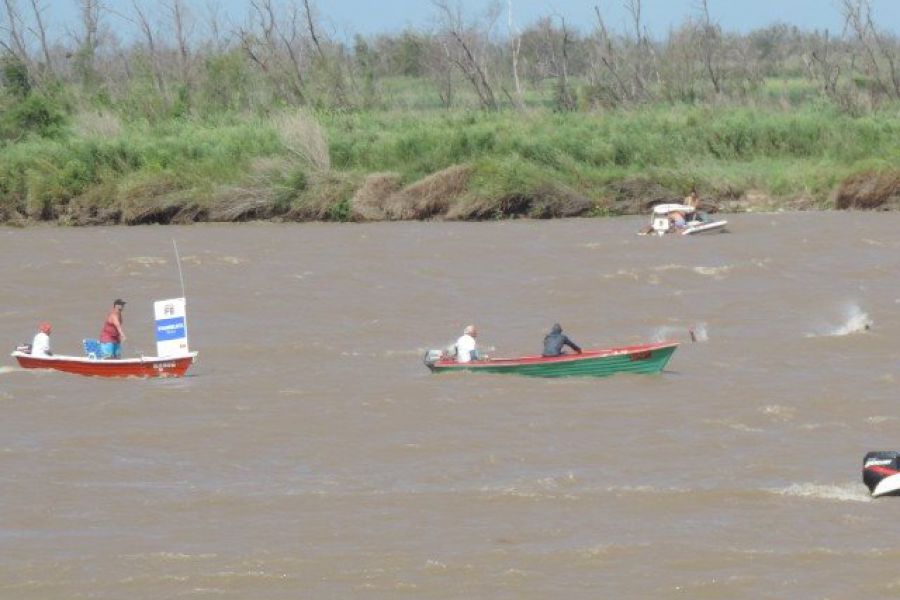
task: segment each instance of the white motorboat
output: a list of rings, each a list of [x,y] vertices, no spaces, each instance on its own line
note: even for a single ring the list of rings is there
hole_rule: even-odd
[[[689,205],[673,203],[655,205],[652,211],[650,225],[640,231],[638,235],[663,235],[668,234],[695,235],[703,233],[720,233],[726,231],[727,220],[710,220],[708,216],[701,213]],[[676,225],[679,215],[683,218],[683,226]]]

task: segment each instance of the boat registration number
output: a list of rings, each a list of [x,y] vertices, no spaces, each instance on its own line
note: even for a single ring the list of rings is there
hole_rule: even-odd
[[[637,361],[645,360],[649,359],[652,355],[652,351],[644,351],[631,354],[630,359],[632,362]]]
[[[169,368],[173,368],[177,365],[176,364],[175,362],[164,362],[160,363],[157,363],[155,366],[157,370],[163,370]]]

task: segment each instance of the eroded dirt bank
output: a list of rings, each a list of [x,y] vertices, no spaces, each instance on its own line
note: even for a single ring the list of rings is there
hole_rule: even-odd
[[[519,194],[490,197],[471,192],[472,168],[460,164],[430,175],[405,187],[397,173],[375,173],[364,177],[342,174],[324,174],[310,180],[301,194],[287,202],[279,189],[263,184],[221,187],[200,198],[172,183],[147,184],[121,193],[109,189],[106,195],[94,193],[52,204],[38,213],[7,208],[0,210],[0,223],[22,226],[43,221],[76,226],[102,225],[179,224],[198,222],[239,222],[255,220],[295,221],[338,221],[443,220],[472,221],[522,217],[541,219],[568,217],[645,214],[654,203],[680,201],[684,192],[648,179],[634,178],[612,183],[592,197],[559,183],[548,181]],[[887,211],[900,209],[900,171],[859,173],[844,180],[824,199],[801,194],[781,197],[760,190],[719,187],[699,190],[705,211],[730,213],[778,210],[862,209]]]

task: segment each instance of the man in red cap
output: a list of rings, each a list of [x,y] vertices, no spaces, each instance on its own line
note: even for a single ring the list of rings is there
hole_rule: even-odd
[[[31,354],[35,356],[52,356],[52,352],[50,348],[50,339],[49,337],[52,330],[51,324],[48,322],[41,322],[38,326],[38,333],[34,336],[31,350]]]

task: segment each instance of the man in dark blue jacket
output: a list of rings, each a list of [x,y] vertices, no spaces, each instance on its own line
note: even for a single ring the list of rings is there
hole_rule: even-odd
[[[581,348],[569,339],[562,331],[561,327],[558,323],[553,325],[550,333],[545,336],[544,341],[544,349],[542,355],[546,357],[551,356],[559,356],[563,354],[563,347],[568,346],[577,353],[582,353]]]

